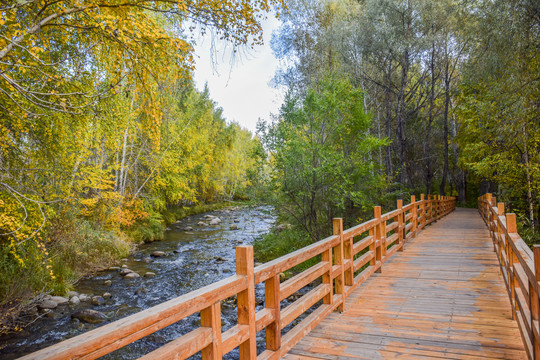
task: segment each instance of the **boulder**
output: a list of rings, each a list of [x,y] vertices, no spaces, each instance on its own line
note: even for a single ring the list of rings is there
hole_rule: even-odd
[[[110,269],[108,270],[118,270],[121,268],[116,266],[112,266],[108,268]]]
[[[44,299],[37,305],[40,310],[47,310],[54,309],[58,306],[57,302],[54,301],[50,299]]]
[[[196,224],[199,226],[205,226],[208,224],[204,223],[206,222],[200,221]]]
[[[112,281],[110,280],[105,280],[104,283],[104,285],[109,286],[113,285],[112,284]]]
[[[144,257],[142,260],[143,262],[148,263],[152,262],[153,260],[152,261],[151,257]]]
[[[86,302],[91,300],[91,297],[89,295],[85,294],[80,294],[79,296],[79,300],[82,302]]]
[[[155,277],[156,275],[156,273],[152,272],[147,272],[142,276],[147,277]]]
[[[192,231],[193,229],[193,227],[189,226],[186,227],[182,230],[187,231]]]
[[[123,264],[121,268],[123,269],[127,269],[129,267],[125,264]]]
[[[78,305],[80,302],[80,300],[78,296],[72,296],[69,301],[70,304],[73,305]]]
[[[101,296],[94,296],[93,298],[92,296],[91,302],[93,305],[98,306],[103,305],[105,303],[105,299]]]
[[[125,268],[121,270],[120,273],[121,276],[125,276],[129,274],[134,272],[133,270],[126,268]]]
[[[63,305],[68,304],[69,300],[68,298],[60,296],[54,296],[49,299],[57,303],[57,305]]]
[[[231,225],[230,228],[230,230],[239,230],[239,227],[236,225]]]
[[[127,274],[123,277],[129,279],[141,277],[140,276],[138,273],[132,272]]]
[[[222,263],[227,261],[228,260],[222,257],[216,256],[214,258],[217,263]]]
[[[134,293],[136,295],[143,295],[147,293],[147,289],[140,287],[142,288],[138,288]]]
[[[83,309],[85,310],[78,311],[72,314],[71,317],[79,320],[85,322],[94,324],[99,323],[100,323],[107,320],[107,317],[102,313],[98,311],[90,309]]]
[[[166,255],[165,252],[161,251],[156,251],[152,252],[151,256],[156,257],[162,257]]]
[[[109,292],[105,292],[102,296],[104,299],[108,299],[112,297],[112,296]]]
[[[234,221],[233,219],[234,223],[238,223],[241,221],[238,219],[234,219]]]
[[[75,291],[70,291],[67,293],[67,297],[70,298],[74,296],[79,296],[79,293]]]
[[[275,228],[277,232],[280,232],[286,229],[289,229],[293,226],[290,224],[281,224],[277,226],[275,227],[277,228]]]
[[[221,223],[221,219],[220,219],[217,217],[214,218],[213,217],[209,224],[212,225],[217,225]]]

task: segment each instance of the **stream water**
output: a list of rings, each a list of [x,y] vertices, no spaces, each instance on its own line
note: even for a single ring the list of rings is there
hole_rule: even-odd
[[[242,244],[249,245],[257,238],[268,232],[275,222],[273,208],[269,206],[231,208],[188,217],[178,222],[167,231],[164,240],[138,246],[137,252],[121,263],[141,275],[140,277],[132,279],[123,278],[117,269],[104,271],[91,278],[79,281],[74,290],[82,294],[101,295],[107,292],[112,295],[104,304],[95,306],[87,302],[82,302],[78,305],[61,305],[48,316],[44,316],[16,335],[0,338],[0,359],[14,359],[134,313],[161,303],[232,275],[235,271],[235,247]],[[135,359],[192,330],[200,325],[198,313],[106,356],[105,359]],[[94,325],[71,319],[72,312],[87,308],[102,312],[110,319],[106,322]],[[222,327],[224,331],[237,323],[237,311],[233,301],[223,303],[222,309]],[[264,299],[264,289],[259,285],[256,290],[257,299]],[[209,216],[215,216],[223,221],[217,225],[209,225],[210,220]],[[152,257],[150,263],[148,258],[154,251],[162,251],[166,255],[161,257]],[[237,353],[231,352],[224,359],[234,359],[238,357]],[[142,277],[147,272],[156,273],[153,277]],[[193,230],[185,231],[185,227],[192,227]],[[231,230],[235,225],[239,230]]]

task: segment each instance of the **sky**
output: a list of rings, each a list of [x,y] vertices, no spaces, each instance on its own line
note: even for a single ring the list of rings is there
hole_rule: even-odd
[[[263,29],[264,45],[247,50],[243,49],[231,65],[231,46],[226,46],[226,42],[216,40],[217,57],[213,56],[217,63],[213,65],[211,48],[212,42],[209,34],[199,40],[195,48],[195,59],[196,63],[195,74],[196,87],[201,91],[204,87],[207,82],[211,97],[223,110],[223,114],[229,122],[234,121],[255,134],[256,124],[259,118],[270,120],[270,113],[277,113],[281,104],[283,97],[280,90],[272,88],[269,84],[278,67],[278,62],[273,55],[270,45],[271,34],[273,30],[278,28],[280,23],[274,16],[270,15],[263,23]]]

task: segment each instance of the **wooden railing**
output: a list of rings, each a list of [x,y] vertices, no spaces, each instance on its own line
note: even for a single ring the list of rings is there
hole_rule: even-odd
[[[519,235],[517,231],[516,215],[512,213],[505,213],[504,203],[497,203],[492,194],[486,194],[478,198],[479,211],[487,225],[494,245],[494,250],[498,257],[502,273],[509,296],[512,308],[512,317],[517,321],[526,350],[530,359],[540,359],[540,331],[539,327],[540,289],[539,285],[540,275],[540,245],[534,245],[533,252]]]
[[[397,251],[402,251],[405,243],[425,226],[447,214],[455,208],[455,198],[438,196],[434,199],[422,197],[418,202],[413,195],[410,203],[406,206],[398,199],[396,210],[382,215],[379,205],[374,208],[374,218],[344,231],[342,219],[333,219],[333,235],[294,252],[254,268],[253,248],[249,246],[236,247],[236,260],[237,274],[218,282],[62,342],[26,356],[22,359],[94,359],[109,353],[196,313],[200,313],[200,327],[145,355],[140,359],[184,359],[201,351],[203,359],[221,359],[223,355],[239,346],[240,360],[255,359],[276,359],[282,356],[323,319],[335,309],[343,310],[345,300],[352,291],[375,272],[381,272],[385,261]],[[237,294],[238,324],[223,333],[221,327],[221,301]],[[313,258],[317,263],[289,279],[280,283],[280,274]],[[265,287],[264,308],[256,312],[255,303],[255,285],[263,282]],[[286,307],[281,308],[281,302],[299,290],[314,282],[313,288]],[[257,356],[256,333],[266,330],[266,350]],[[313,310],[282,336],[282,330],[309,309]]]

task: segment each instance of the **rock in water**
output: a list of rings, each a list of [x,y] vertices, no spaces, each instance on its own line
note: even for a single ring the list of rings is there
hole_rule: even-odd
[[[105,303],[105,299],[101,296],[94,296],[93,298],[92,296],[91,302],[92,304],[97,306],[102,305]]]
[[[157,275],[153,272],[147,272],[142,276],[147,277],[153,277]]]
[[[161,257],[165,256],[165,253],[162,251],[154,251],[151,255],[151,256],[156,257]]]
[[[69,301],[71,305],[76,305],[80,303],[80,300],[78,296],[72,296],[70,300]]]
[[[71,317],[74,318],[78,319],[85,322],[94,324],[102,322],[108,319],[107,318],[103,313],[102,313],[98,311],[90,309],[83,309],[85,310],[78,311],[72,314]]]
[[[219,256],[215,256],[214,258],[217,263],[222,263],[227,261],[228,260],[224,258]]]
[[[193,227],[189,226],[186,227],[182,230],[187,231],[192,231],[193,229]]]
[[[91,300],[90,296],[86,294],[80,294],[79,296],[79,300],[82,302],[86,302]]]
[[[70,291],[67,293],[67,297],[70,298],[74,296],[79,296],[79,293],[75,291]]]
[[[213,217],[209,224],[212,225],[217,225],[221,223],[221,219],[220,219],[217,217],[214,218]]]
[[[125,268],[127,269],[122,269],[120,273],[121,276],[125,276],[129,274],[134,272],[133,270],[129,269]]]
[[[230,228],[230,230],[239,230],[239,227],[236,225],[231,225]]]
[[[123,277],[129,279],[135,278],[138,278],[140,275],[138,273],[132,272],[127,274]]]
[[[56,302],[50,299],[45,299],[38,304],[38,308],[42,310],[45,309],[55,309],[58,305]]]
[[[57,305],[64,305],[68,303],[69,301],[70,300],[66,298],[61,296],[54,296],[49,299],[57,303]]]

